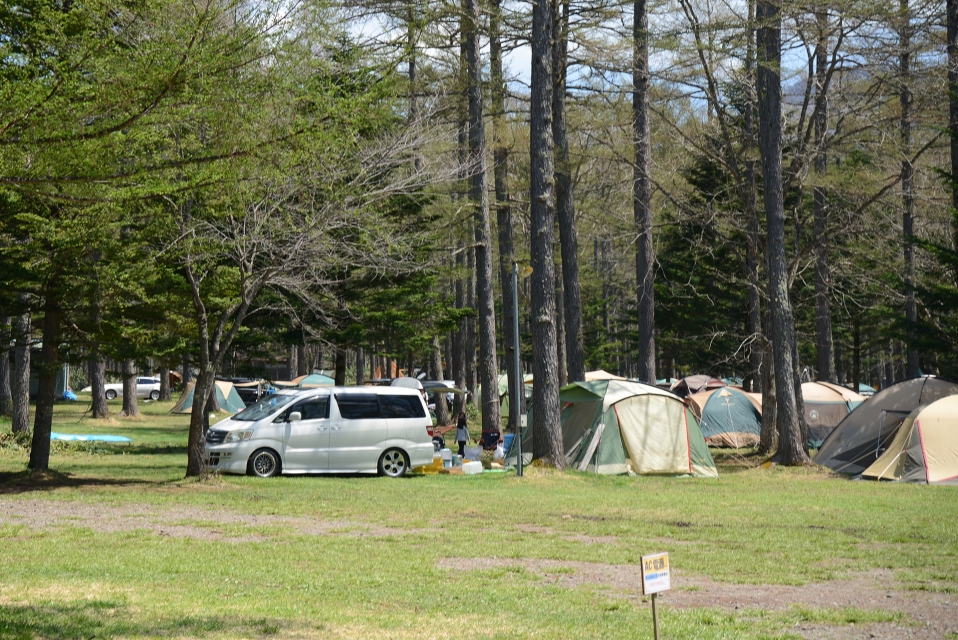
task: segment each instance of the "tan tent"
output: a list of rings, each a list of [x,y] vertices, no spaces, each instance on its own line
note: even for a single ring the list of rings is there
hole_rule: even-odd
[[[806,382],[801,385],[806,421],[808,425],[808,435],[809,445],[813,448],[819,448],[828,436],[847,415],[865,400],[863,396],[841,386],[823,382]]]
[[[891,443],[882,455],[862,473],[862,477],[868,479],[925,483],[958,484],[958,395],[952,395],[914,411],[905,419]]]

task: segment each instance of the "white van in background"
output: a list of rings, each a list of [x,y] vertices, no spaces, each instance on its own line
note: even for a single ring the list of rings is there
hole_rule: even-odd
[[[234,416],[217,424],[206,433],[206,463],[211,470],[268,477],[280,474],[348,473],[374,473],[394,477],[401,477],[411,468],[431,464],[434,450],[430,433],[431,421],[420,392],[402,387],[365,387],[335,387],[282,391],[268,396]]]

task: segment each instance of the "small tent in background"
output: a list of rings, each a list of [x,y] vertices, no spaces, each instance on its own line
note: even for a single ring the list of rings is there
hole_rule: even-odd
[[[508,419],[510,411],[510,404],[507,373],[500,373],[497,380],[500,408],[500,412],[501,418]],[[533,378],[532,374],[524,374],[523,379],[523,390],[527,403],[527,407],[530,404],[532,396],[532,384]],[[481,405],[481,386],[478,387],[479,399]]]
[[[761,431],[761,404],[760,395],[756,398],[745,392],[729,387],[723,387],[694,394],[688,397],[689,404],[699,421],[701,431],[708,446],[738,448],[758,445]]]
[[[334,378],[321,374],[314,373],[297,377],[290,381],[274,381],[272,384],[277,387],[286,388],[309,388],[323,386],[334,386],[336,382]]]
[[[858,388],[858,393],[866,398],[874,395],[878,391],[873,387],[864,383],[859,383]]]
[[[247,407],[239,395],[232,382],[226,381],[216,380],[214,388],[218,404],[222,410],[232,414],[238,413]],[[171,413],[178,413],[182,414],[191,413],[193,404],[195,388],[195,381],[191,381],[186,387],[177,404],[171,409]]]
[[[830,433],[848,414],[864,401],[864,397],[844,387],[824,382],[806,382],[801,385],[806,422],[808,426],[808,441],[811,448],[819,448]]]
[[[903,422],[914,410],[948,396],[958,394],[958,384],[934,377],[924,377],[906,380],[887,387],[877,393],[843,420],[823,443],[814,459],[816,463],[830,468],[838,472],[854,475],[861,473],[881,456],[890,444]]]
[[[862,478],[868,479],[925,483],[958,484],[958,395],[952,395],[915,410],[904,420],[895,437],[881,456],[862,473]]]
[[[631,471],[637,474],[660,475],[686,475],[718,477],[717,470],[694,416],[681,400],[673,394],[648,385],[627,381],[605,380],[573,383],[560,389],[560,401],[566,404],[560,417],[564,449],[567,463],[571,468],[603,474],[619,474]],[[523,433],[523,452],[531,450],[531,429]],[[516,454],[513,449],[506,458],[515,461]]]
[[[705,375],[693,375],[679,380],[678,382],[672,385],[671,392],[683,398],[693,394],[708,390],[726,386],[726,383],[720,379]]]

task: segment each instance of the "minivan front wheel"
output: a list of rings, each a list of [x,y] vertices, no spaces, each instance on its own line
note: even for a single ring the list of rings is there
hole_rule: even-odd
[[[379,460],[378,469],[379,474],[390,477],[402,477],[409,470],[409,462],[408,458],[404,452],[398,449],[389,449],[383,453]]]
[[[268,449],[259,449],[250,456],[247,467],[247,474],[265,478],[274,476],[279,474],[281,467],[279,456],[275,451]]]

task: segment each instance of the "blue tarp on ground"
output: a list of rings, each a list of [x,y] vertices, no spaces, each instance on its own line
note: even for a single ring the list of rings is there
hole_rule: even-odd
[[[51,432],[51,440],[72,441],[93,441],[110,442],[125,443],[132,442],[132,438],[117,435],[97,434],[66,434]]]

